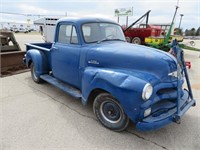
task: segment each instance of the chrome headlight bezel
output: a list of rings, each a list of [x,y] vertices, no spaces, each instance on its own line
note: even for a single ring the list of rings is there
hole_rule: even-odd
[[[153,92],[153,88],[151,84],[149,83],[148,83],[144,86],[142,94],[142,99],[146,101],[147,100],[150,98]]]
[[[177,71],[178,70],[174,71],[168,74],[168,76],[174,77],[177,78],[178,76],[178,72]]]

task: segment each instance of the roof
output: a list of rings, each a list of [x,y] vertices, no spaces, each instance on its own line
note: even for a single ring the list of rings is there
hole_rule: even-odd
[[[107,22],[117,24],[115,21],[108,19],[104,18],[100,18],[90,17],[84,18],[72,17],[74,18],[69,17],[65,17],[60,19],[59,18],[58,23],[61,22],[65,21],[70,22],[72,22],[78,24],[82,24],[90,22]]]
[[[57,17],[44,17],[33,21],[34,25],[43,25],[47,23],[52,24],[56,24],[56,23],[59,18]]]

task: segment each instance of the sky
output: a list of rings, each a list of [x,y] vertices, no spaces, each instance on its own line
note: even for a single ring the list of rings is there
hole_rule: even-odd
[[[26,14],[39,15],[58,16],[62,16],[66,15],[69,17],[89,17],[87,16],[102,17],[109,18],[117,22],[117,17],[114,16],[114,10],[118,8],[124,8],[133,7],[133,16],[129,16],[129,25],[149,10],[151,10],[149,19],[149,23],[171,23],[171,21],[175,11],[175,7],[177,4],[178,0],[100,0],[53,0],[55,1],[47,0],[0,0],[0,12],[4,12]],[[175,26],[179,27],[180,18],[180,14],[184,14],[182,19],[181,28],[186,29],[190,29],[193,27],[197,29],[200,25],[200,0],[179,0],[179,7],[176,19]],[[0,13],[0,22],[9,22],[26,23],[28,18],[27,16],[13,15],[4,14]],[[126,17],[120,17],[120,25],[126,24]],[[38,16],[30,16],[31,21],[38,19]]]

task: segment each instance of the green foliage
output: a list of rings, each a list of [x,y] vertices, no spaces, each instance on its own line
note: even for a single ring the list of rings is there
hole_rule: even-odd
[[[197,30],[195,35],[198,36],[200,36],[200,26]]]
[[[199,51],[200,53],[200,49],[188,46],[184,44],[179,44],[179,47],[185,49],[195,51]]]
[[[187,29],[185,31],[185,36],[200,36],[200,27],[196,30],[195,28]]]

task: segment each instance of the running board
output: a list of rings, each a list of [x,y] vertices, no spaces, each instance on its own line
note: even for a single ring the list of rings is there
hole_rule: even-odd
[[[46,75],[41,75],[40,78],[53,85],[57,87],[70,95],[74,97],[79,99],[80,97],[81,99],[81,94],[80,90],[77,89],[57,79],[49,75],[45,74]]]

